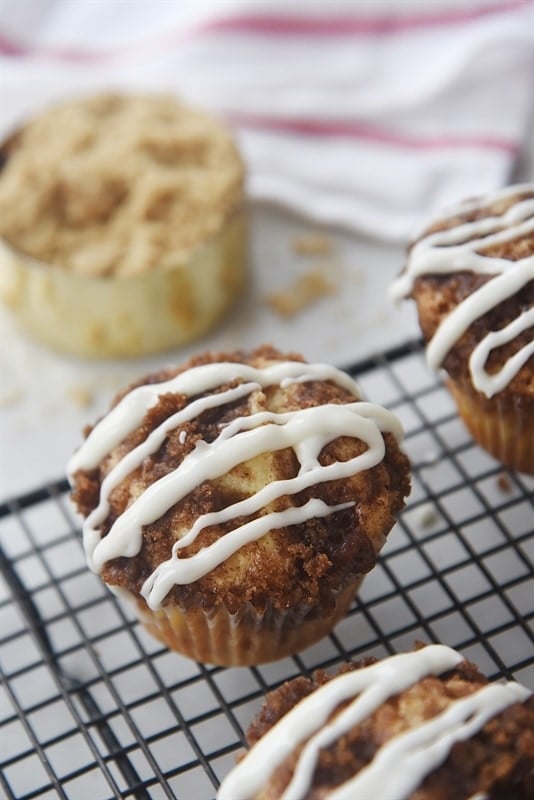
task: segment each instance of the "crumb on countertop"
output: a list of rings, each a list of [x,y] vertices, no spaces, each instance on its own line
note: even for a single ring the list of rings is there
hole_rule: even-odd
[[[293,239],[291,244],[293,252],[299,255],[327,255],[333,253],[334,245],[332,239],[325,234],[318,232],[312,232],[297,236]]]
[[[11,388],[1,392],[0,395],[0,408],[6,408],[18,405],[22,400],[25,393],[22,387],[18,386],[15,386]]]
[[[432,503],[429,502],[422,505],[419,509],[419,513],[418,517],[420,525],[424,528],[429,528],[433,526],[438,520],[438,515],[436,509]]]
[[[87,408],[92,405],[94,397],[93,392],[86,387],[82,386],[75,386],[68,387],[67,391],[67,395],[70,401],[76,406],[80,408]]]
[[[502,471],[497,478],[497,485],[501,492],[505,494],[510,494],[513,489],[510,477],[507,472]]]
[[[320,269],[316,268],[308,271],[297,277],[293,284],[282,290],[268,295],[265,302],[281,316],[288,318],[292,317],[322,298],[333,295],[339,290],[330,279],[324,275]]]

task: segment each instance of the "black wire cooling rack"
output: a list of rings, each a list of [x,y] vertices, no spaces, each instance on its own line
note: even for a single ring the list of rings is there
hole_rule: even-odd
[[[0,660],[3,682],[1,702],[0,793],[19,800],[37,797],[100,800],[106,798],[177,798],[181,800],[213,800],[221,777],[229,770],[243,744],[243,733],[258,709],[265,692],[287,678],[368,654],[379,656],[411,648],[415,640],[444,642],[461,650],[491,677],[510,676],[534,688],[533,479],[506,472],[470,440],[442,383],[427,370],[419,344],[409,344],[350,368],[368,398],[391,408],[402,420],[406,433],[405,447],[413,465],[413,490],[407,509],[392,534],[375,570],[366,578],[358,601],[332,635],[297,656],[257,668],[225,669],[198,664],[166,650],[147,635],[130,614],[85,566],[77,521],[71,509],[65,481],[51,484],[0,505],[1,579],[0,586]]]

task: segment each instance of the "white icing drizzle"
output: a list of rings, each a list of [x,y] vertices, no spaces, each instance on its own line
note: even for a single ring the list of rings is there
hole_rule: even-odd
[[[141,465],[144,459],[156,451],[163,443],[168,432],[187,421],[193,419],[205,410],[242,398],[259,386],[255,384],[245,383],[219,394],[207,396],[191,403],[181,410],[165,420],[160,426],[153,430],[145,440],[122,458],[113,468],[102,482],[98,505],[88,516],[84,524],[84,548],[90,567],[98,572],[109,557],[98,560],[95,551],[103,548],[99,529],[109,513],[109,497],[112,491],[132,472]],[[120,553],[125,556],[132,556],[138,554],[141,544],[139,539],[130,540],[126,536]]]
[[[405,272],[394,282],[390,290],[391,299],[399,300],[411,293],[416,278],[424,274],[447,274],[464,271],[491,276],[490,280],[459,304],[439,326],[427,348],[427,360],[432,369],[437,369],[455,343],[475,320],[518,292],[534,278],[534,255],[516,261],[484,255],[477,251],[497,244],[507,242],[534,232],[534,198],[516,202],[501,216],[482,218],[427,235],[413,246]],[[490,331],[475,350],[469,364],[470,373],[474,387],[489,397],[504,389],[534,352],[534,343],[530,342],[511,358],[496,376],[489,376],[484,367],[490,352],[500,345],[511,341],[531,326],[533,309],[521,314],[501,331]],[[534,191],[534,184],[524,184],[512,187],[507,187],[493,197],[492,201],[499,201],[521,193]],[[489,202],[485,199],[463,204],[449,211],[447,218],[451,218],[457,214],[482,208]]]
[[[515,262],[507,270],[482,286],[453,310],[440,326],[429,345],[427,351],[428,364],[434,369],[438,367],[454,343],[478,317],[495,307],[500,302],[513,295],[522,288],[530,279],[534,279],[534,256],[531,264],[525,265],[520,262]],[[475,372],[474,381],[478,389],[479,377]]]
[[[300,362],[283,361],[261,369],[239,363],[223,362],[203,365],[189,369],[166,381],[137,387],[124,396],[118,404],[95,426],[85,441],[69,461],[68,471],[71,476],[79,469],[90,470],[96,468],[104,457],[141,423],[147,411],[157,403],[160,396],[167,394],[181,394],[192,396],[210,391],[238,379],[257,383],[260,387],[300,380],[330,380],[359,397],[358,386],[348,375],[332,366],[324,364],[311,365]]]
[[[464,741],[472,737],[494,716],[512,704],[527,699],[529,692],[518,684],[510,683],[487,685],[475,693],[454,702],[443,712],[427,722],[392,739],[382,747],[371,763],[343,786],[330,794],[331,800],[351,800],[357,791],[361,797],[372,797],[378,800],[403,800],[419,786],[424,776],[443,763],[455,742]]]
[[[534,339],[514,354],[498,373],[488,374],[484,367],[491,350],[514,339],[518,334],[534,325],[534,308],[526,311],[506,326],[498,331],[489,333],[475,348],[470,357],[470,370],[478,374],[479,388],[489,397],[501,391],[534,353]]]
[[[305,743],[299,755],[293,776],[279,800],[303,800],[310,787],[320,750],[334,743],[353,727],[366,719],[389,698],[405,690],[428,675],[439,675],[457,666],[463,658],[456,651],[443,645],[431,645],[415,652],[391,657],[371,666],[337,676],[304,698],[261,738],[225,779],[219,789],[217,800],[251,800],[269,780],[276,769],[300,744]],[[524,701],[531,693],[515,682],[491,684],[449,705],[443,712],[411,729],[394,737],[381,748],[369,764],[353,777],[327,794],[328,800],[351,800],[357,796],[377,800],[403,800],[418,787],[427,775],[444,761],[454,743],[472,737],[491,718],[511,704]],[[348,705],[329,721],[336,707],[348,701]]]
[[[304,522],[312,518],[325,517],[337,511],[353,506],[352,502],[331,506],[318,499],[312,499],[300,507],[293,507],[281,512],[272,512],[235,529],[211,545],[202,549],[193,556],[185,559],[177,556],[177,546],[173,550],[173,557],[159,565],[142,587],[142,594],[151,608],[156,609],[160,607],[162,601],[174,585],[191,583],[206,574],[236,552],[243,546],[262,537],[271,530]]]
[[[395,417],[381,407],[361,401],[341,405],[327,404],[284,413],[260,412],[236,419],[222,427],[219,436],[210,443],[200,441],[175,469],[152,484],[135,499],[116,520],[105,537],[101,537],[100,529],[110,510],[109,499],[111,492],[149,456],[161,447],[170,431],[209,409],[235,401],[265,386],[316,380],[331,380],[359,397],[358,387],[347,374],[327,365],[280,362],[263,369],[232,363],[216,363],[193,368],[168,381],[136,388],[126,395],[95,428],[69,463],[71,482],[78,469],[93,469],[130,433],[140,424],[147,410],[154,406],[159,396],[171,392],[193,396],[208,392],[205,396],[193,400],[154,429],[144,441],[120,459],[102,482],[98,506],[88,515],[84,525],[84,545],[89,566],[97,573],[112,558],[136,556],[142,547],[142,527],[155,521],[204,481],[218,478],[239,464],[265,452],[292,447],[301,466],[295,478],[271,482],[253,495],[217,512],[201,515],[174,545],[169,559],[158,566],[142,587],[142,593],[151,608],[158,609],[173,585],[191,583],[216,567],[247,543],[258,539],[270,530],[300,523],[315,517],[323,517],[351,506],[353,502],[330,506],[316,499],[284,511],[267,513],[235,529],[190,557],[181,559],[178,552],[194,541],[202,530],[211,525],[220,524],[241,516],[254,514],[283,495],[292,495],[319,483],[346,477],[374,466],[384,457],[385,445],[382,432],[389,431],[400,441],[403,431]],[[339,436],[357,437],[367,444],[367,450],[350,460],[321,466],[318,460],[322,447]],[[247,381],[229,389],[209,393],[236,378]]]
[[[481,197],[477,197],[469,199],[463,200],[447,207],[445,210],[444,218],[450,219],[456,216],[478,210],[481,205]],[[501,201],[513,197],[533,191],[533,183],[524,182],[506,186],[501,188],[496,195],[491,195]]]

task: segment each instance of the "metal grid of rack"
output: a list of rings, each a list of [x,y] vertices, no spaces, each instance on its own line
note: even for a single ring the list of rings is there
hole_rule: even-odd
[[[109,798],[166,798],[212,800],[218,784],[243,746],[243,733],[268,690],[288,678],[365,654],[380,656],[411,648],[415,640],[443,642],[458,648],[492,677],[508,675],[534,688],[534,546],[533,479],[505,471],[473,443],[459,419],[446,389],[426,368],[420,344],[413,343],[348,368],[369,398],[390,407],[400,418],[406,430],[405,447],[413,466],[413,491],[407,508],[390,537],[377,566],[365,581],[358,601],[329,637],[296,656],[255,668],[226,669],[198,664],[164,649],[139,626],[132,616],[85,566],[77,519],[73,514],[64,480],[0,505],[1,578],[0,583],[0,663],[3,685],[0,707],[0,794],[20,800],[36,797],[102,800]]]

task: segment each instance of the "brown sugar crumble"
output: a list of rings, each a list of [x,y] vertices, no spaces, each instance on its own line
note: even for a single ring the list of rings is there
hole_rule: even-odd
[[[92,405],[94,398],[93,392],[89,388],[82,386],[75,385],[69,387],[67,390],[68,399],[78,408],[87,408]]]
[[[266,303],[282,317],[291,318],[297,314],[321,299],[336,294],[338,290],[335,285],[318,267],[307,271],[297,277],[293,284],[283,290],[269,294],[266,299]]]
[[[331,238],[324,234],[319,232],[315,232],[298,236],[293,239],[291,244],[293,252],[299,255],[311,256],[328,255],[333,252],[334,246]]]
[[[0,393],[0,409],[12,407],[21,403],[24,398],[25,393],[23,387],[15,386]]]
[[[217,120],[184,106],[171,95],[134,95],[104,94],[68,102],[43,112],[10,137],[2,149],[6,161],[0,172],[0,235],[17,250],[36,259],[85,276],[132,275],[159,268],[172,268],[186,262],[194,249],[215,234],[242,203],[243,165],[230,135]]]

